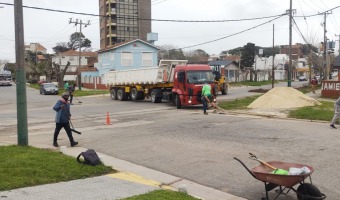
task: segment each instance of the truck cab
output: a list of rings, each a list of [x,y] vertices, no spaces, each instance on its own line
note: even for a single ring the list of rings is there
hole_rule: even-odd
[[[171,99],[178,109],[183,105],[187,106],[201,104],[202,88],[204,84],[210,84],[212,89],[215,87],[214,76],[212,71],[209,65],[191,64],[193,65],[177,65],[174,70],[174,80]],[[214,94],[214,91],[211,91],[211,94]]]

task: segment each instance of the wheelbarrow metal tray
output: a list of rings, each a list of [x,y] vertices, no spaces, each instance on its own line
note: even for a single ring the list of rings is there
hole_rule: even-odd
[[[288,188],[290,188],[299,183],[301,183],[308,177],[312,174],[314,170],[311,166],[293,163],[282,162],[276,161],[267,162],[267,163],[279,169],[283,169],[288,171],[291,167],[297,168],[301,168],[305,166],[309,168],[311,172],[307,174],[295,175],[287,175],[273,174],[272,172],[273,170],[266,166],[262,164],[251,169],[256,178],[257,179],[261,181],[275,184],[279,186],[284,186]]]

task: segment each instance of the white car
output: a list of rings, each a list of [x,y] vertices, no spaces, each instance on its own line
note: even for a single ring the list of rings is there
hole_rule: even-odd
[[[55,84],[51,83],[42,83],[40,87],[40,94],[45,94],[43,95],[49,94],[53,94],[57,95],[58,93],[58,88]]]
[[[307,81],[307,77],[305,76],[299,76],[299,81]]]

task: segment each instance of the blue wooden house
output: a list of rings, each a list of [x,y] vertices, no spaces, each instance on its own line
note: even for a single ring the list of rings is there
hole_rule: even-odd
[[[98,50],[98,63],[94,64],[98,71],[94,72],[82,72],[82,77],[83,83],[87,83],[96,84],[97,81],[101,84],[101,80],[107,71],[114,71],[143,68],[154,67],[158,65],[158,54],[159,48],[151,44],[139,39],[121,43],[120,43],[106,49]]]

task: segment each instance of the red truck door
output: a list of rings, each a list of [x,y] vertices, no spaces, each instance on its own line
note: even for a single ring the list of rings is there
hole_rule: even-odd
[[[175,93],[176,93],[175,99],[175,103],[177,108],[181,108],[181,105],[185,103],[186,87],[186,83],[185,72],[184,70],[180,70],[175,72],[174,86],[172,91]]]

